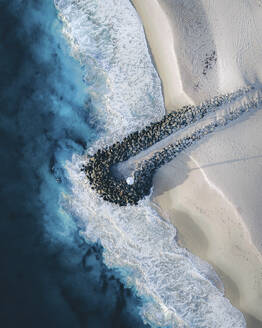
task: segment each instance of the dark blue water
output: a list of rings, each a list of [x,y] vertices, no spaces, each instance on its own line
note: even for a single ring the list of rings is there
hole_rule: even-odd
[[[84,91],[85,86],[80,65],[70,55],[70,50],[61,33],[61,26],[52,0],[0,0],[0,117],[0,190],[1,206],[0,231],[0,326],[5,328],[12,327],[88,327],[93,328],[104,327],[144,327],[138,313],[140,301],[131,290],[124,287],[116,273],[106,268],[102,259],[103,251],[99,245],[89,245],[79,237],[79,228],[73,217],[68,216],[61,209],[60,201],[61,193],[70,192],[64,169],[64,163],[75,153],[82,154],[85,150],[96,138],[101,125],[89,98]]]

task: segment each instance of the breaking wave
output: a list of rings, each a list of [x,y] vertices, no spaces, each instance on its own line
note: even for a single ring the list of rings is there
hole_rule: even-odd
[[[176,234],[175,227],[161,219],[151,207],[149,198],[142,200],[137,207],[130,206],[122,207],[105,202],[99,198],[95,192],[91,190],[81,169],[85,159],[75,156],[72,161],[67,163],[68,176],[72,183],[72,194],[64,200],[64,208],[72,213],[81,221],[83,229],[82,233],[86,240],[94,242],[99,241],[104,248],[104,260],[108,267],[119,269],[128,286],[134,286],[138,295],[142,297],[144,301],[141,311],[144,321],[155,327],[239,327],[246,327],[241,313],[233,307],[223,295],[219,278],[208,264],[203,262],[182,248],[178,246],[175,240]]]
[[[54,0],[64,25],[63,31],[72,46],[72,53],[81,63],[84,67],[88,93],[92,97],[92,102],[103,121],[105,130],[103,144],[116,141],[121,137],[146,125],[152,121],[159,120],[165,112],[161,90],[161,84],[157,74],[151,62],[142,26],[135,10],[128,0],[108,0],[104,1],[88,0],[73,1],[69,0]],[[96,147],[101,146],[102,140]]]
[[[210,266],[176,244],[176,229],[160,217],[150,206],[149,198],[144,199],[135,207],[127,206],[123,208],[103,201],[90,188],[87,180],[81,169],[86,157],[75,155],[66,165],[68,177],[71,184],[71,194],[63,195],[61,201],[65,210],[77,217],[82,230],[81,234],[89,242],[100,242],[104,249],[104,261],[108,267],[118,269],[128,287],[132,287],[143,300],[141,312],[144,321],[154,327],[188,327],[237,328],[246,327],[242,313],[235,309],[223,295],[223,289],[221,281]],[[92,0],[55,0],[55,4],[61,19],[64,23],[64,33],[72,46],[72,53],[84,66],[87,91],[99,118],[103,122],[99,140],[88,151],[92,154],[98,147],[114,142],[133,131],[143,127],[149,123],[160,119],[164,113],[163,98],[161,92],[161,84],[150,58],[142,26],[134,9],[128,0],[106,0],[102,1]]]

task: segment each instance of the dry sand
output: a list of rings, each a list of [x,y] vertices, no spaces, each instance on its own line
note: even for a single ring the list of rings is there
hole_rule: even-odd
[[[163,92],[166,110],[173,110],[174,108],[178,108],[189,103],[193,104],[193,100],[184,92],[182,83],[174,45],[174,37],[172,28],[166,18],[166,15],[164,11],[157,0],[132,0],[132,1],[142,20],[145,31],[146,37],[149,43],[154,62],[156,64],[158,72],[162,82]]]
[[[262,113],[259,112],[240,120],[228,128],[215,133],[189,151],[159,170],[155,177],[153,202],[163,217],[174,223],[178,231],[178,238],[181,245],[213,265],[223,281],[226,295],[234,305],[245,314],[248,328],[258,328],[262,326],[262,209]],[[228,92],[251,83],[261,89],[262,73],[262,1],[234,0],[230,1],[186,0],[182,1],[170,0],[132,0],[142,20],[149,45],[163,85],[163,90],[167,111],[189,103],[196,103],[220,93]],[[204,68],[208,60],[208,69]]]
[[[262,0],[255,0],[251,2],[247,0],[222,0],[218,1],[202,0],[185,0],[181,1],[173,0],[131,0],[142,20],[148,42],[163,85],[163,92],[167,111],[179,108],[182,104],[197,103],[217,94],[235,90],[249,82],[262,81],[262,45],[261,41],[262,37]],[[204,68],[208,60],[208,69]],[[211,59],[214,51],[216,56]]]

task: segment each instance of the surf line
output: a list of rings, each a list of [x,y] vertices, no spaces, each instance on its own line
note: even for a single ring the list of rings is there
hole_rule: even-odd
[[[199,140],[219,127],[224,126],[236,119],[245,112],[255,109],[262,104],[262,98],[256,97],[239,106],[228,111],[225,115],[220,118],[215,119],[169,145],[154,153],[149,159],[143,160],[137,166],[133,172],[133,176],[126,179],[115,174],[112,167],[117,164],[125,161],[145,150],[174,133],[192,124],[200,121],[209,114],[216,111],[224,105],[230,104],[235,100],[255,90],[254,86],[249,86],[228,94],[215,97],[197,106],[184,106],[181,110],[172,112],[164,116],[162,120],[152,123],[141,130],[131,133],[122,140],[104,148],[100,149],[91,157],[89,157],[87,162],[82,168],[86,175],[92,188],[106,201],[117,204],[120,206],[133,205],[137,205],[139,200],[150,194],[154,174],[157,169],[170,161],[183,151]]]

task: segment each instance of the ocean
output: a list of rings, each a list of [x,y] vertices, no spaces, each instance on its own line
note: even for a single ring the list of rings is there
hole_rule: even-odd
[[[0,6],[1,25],[0,34],[1,108],[0,133],[1,151],[0,196],[1,200],[0,243],[1,261],[0,278],[0,322],[2,327],[114,327],[145,327],[139,314],[140,300],[131,288],[126,288],[120,278],[119,273],[106,267],[103,261],[103,249],[99,242],[89,243],[79,235],[80,227],[74,217],[63,211],[60,200],[63,194],[70,193],[70,182],[66,176],[65,164],[66,160],[71,160],[73,154],[82,155],[98,138],[99,134],[104,128],[86,91],[87,86],[83,79],[83,69],[77,60],[72,57],[69,45],[62,33],[62,24],[57,16],[57,12],[52,1],[1,1]]]
[[[0,0],[1,25],[1,122],[1,202],[2,206],[1,233],[1,304],[0,319],[5,327],[25,326],[30,327],[153,327],[245,327],[243,316],[224,297],[219,278],[210,266],[177,245],[175,228],[163,220],[150,205],[149,196],[141,201],[138,206],[121,208],[101,200],[90,187],[81,169],[88,155],[92,154],[100,147],[122,139],[125,135],[161,118],[165,114],[160,80],[151,60],[142,25],[134,8],[128,0],[106,0],[4,1]]]

